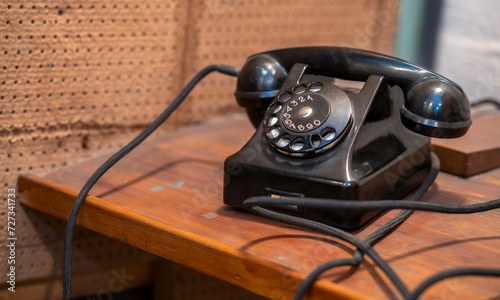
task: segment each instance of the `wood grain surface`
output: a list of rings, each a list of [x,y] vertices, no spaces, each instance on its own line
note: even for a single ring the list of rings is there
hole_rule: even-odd
[[[473,118],[473,123],[466,135],[460,138],[454,139],[433,139],[433,151],[437,154],[441,161],[441,170],[463,176],[471,176],[500,166],[500,113],[494,111],[488,115]]]
[[[223,174],[223,160],[239,149],[250,137],[254,130],[244,116],[238,115],[198,126],[186,128],[166,135],[153,137],[116,164],[97,184],[83,206],[77,222],[83,226],[163,257],[273,299],[290,299],[303,278],[319,264],[337,258],[350,257],[355,249],[346,243],[322,234],[267,220],[225,206],[222,202]],[[500,210],[470,215],[445,215],[415,211],[410,219],[375,247],[411,290],[428,277],[438,272],[460,267],[500,267]],[[71,167],[67,167],[39,176],[24,174],[19,179],[21,203],[66,220],[79,189],[90,175],[110,155],[105,155]],[[310,299],[323,299],[333,296],[337,299],[396,299],[401,297],[384,274],[368,258],[357,268],[339,268],[325,273],[308,294]],[[498,169],[465,179],[442,172],[422,201],[438,203],[457,204],[480,203],[500,196],[500,170]],[[487,299],[500,296],[499,279],[464,277],[438,283],[428,290],[422,299]],[[399,211],[390,211],[356,232],[356,236],[363,238],[394,216]]]

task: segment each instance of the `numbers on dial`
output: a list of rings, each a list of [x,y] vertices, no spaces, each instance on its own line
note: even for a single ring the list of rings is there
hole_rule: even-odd
[[[288,119],[285,119],[285,124],[289,126],[288,127],[295,129],[295,128],[299,130],[299,131],[310,130],[314,129],[315,126],[319,126],[321,123],[321,121],[316,119],[316,120],[313,121],[313,123],[308,123],[304,125],[302,124],[300,124],[296,126],[295,125],[292,120]]]
[[[307,121],[305,117],[309,117],[313,110],[314,109],[310,108],[315,106],[312,104],[306,104],[307,101],[314,101],[314,97],[310,95],[302,95],[291,101],[285,106],[286,108],[283,112],[283,122],[287,127],[291,129],[300,131],[311,130],[318,126],[322,124],[322,121],[318,119],[315,119],[306,123],[303,121]],[[301,108],[305,108],[309,110],[309,113],[303,114],[298,113],[301,118],[293,115],[297,114],[297,110],[300,110]],[[296,124],[297,120],[300,124]]]
[[[325,93],[330,92],[331,87],[327,91],[321,82],[311,82],[309,83],[299,84],[288,91],[281,92],[267,109],[263,124],[265,129],[265,134],[268,141],[281,152],[288,153],[295,155],[303,153],[306,154],[312,151],[322,151],[330,144],[337,139],[339,134],[333,126],[331,114],[331,100],[323,93],[318,93],[325,89]]]

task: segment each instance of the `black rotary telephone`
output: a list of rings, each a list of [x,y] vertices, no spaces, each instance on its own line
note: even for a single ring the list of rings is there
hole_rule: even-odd
[[[343,228],[357,228],[377,213],[369,210],[365,213],[351,208],[386,209],[400,208],[427,210],[446,213],[471,213],[500,208],[500,199],[472,205],[443,205],[428,203],[393,201],[363,202],[354,203],[330,199],[362,200],[397,199],[420,185],[414,200],[418,200],[434,180],[438,167],[437,159],[431,158],[430,137],[450,138],[463,136],[471,125],[469,101],[458,85],[439,75],[404,61],[380,54],[353,49],[332,47],[312,47],[277,50],[250,56],[242,69],[225,65],[209,65],[198,72],[187,84],[176,98],[155,120],[130,142],[114,154],[96,170],[83,186],[73,204],[65,233],[63,299],[71,299],[71,252],[74,228],[79,211],[91,189],[110,168],[147,138],[153,132],[174,112],[200,80],[214,71],[231,76],[238,76],[236,96],[238,103],[245,108],[257,131],[244,147],[225,161],[224,203],[238,207],[248,206],[250,211],[259,215],[312,229],[340,238],[358,248],[352,259],[331,261],[318,267],[300,286],[295,296],[299,300],[321,272],[337,265],[359,265],[365,253],[380,267],[406,299],[416,299],[430,284],[449,277],[467,275],[500,276],[500,269],[464,268],[441,273],[425,281],[411,295],[401,280],[371,246],[408,218],[412,211],[406,209],[362,240],[342,230],[309,220],[313,220]],[[342,89],[334,84],[335,77],[366,82],[360,91]],[[257,206],[271,202],[268,197],[276,197],[280,202],[277,209],[291,215],[286,215]],[[332,207],[350,208],[341,210]]]
[[[244,199],[255,196],[288,197],[304,197],[357,200],[399,199],[420,185],[430,171],[431,137],[452,138],[463,136],[471,125],[469,100],[459,85],[437,74],[393,57],[367,51],[336,47],[307,47],[271,51],[250,56],[239,73],[235,95],[238,103],[244,108],[257,131],[244,147],[225,161],[224,204],[242,208]],[[279,208],[287,213],[343,228],[355,228],[362,225],[378,212],[349,210],[341,211],[291,206]],[[356,91],[343,89],[335,85],[334,78],[364,82],[363,89]]]

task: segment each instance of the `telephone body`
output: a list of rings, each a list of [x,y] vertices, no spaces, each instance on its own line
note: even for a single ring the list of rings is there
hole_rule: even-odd
[[[355,49],[335,47],[307,47],[277,50],[251,55],[239,73],[235,95],[238,103],[245,108],[248,116],[257,130],[245,146],[225,160],[224,204],[242,208],[243,201],[252,196],[293,197],[308,197],[329,199],[362,200],[399,199],[420,185],[430,171],[431,137],[452,138],[464,135],[471,124],[469,100],[459,85],[437,74],[412,64],[386,55]],[[379,212],[349,210],[342,211],[300,207],[282,206],[279,211],[343,228],[359,228]],[[343,89],[335,85],[335,78],[365,82],[362,89],[357,91]]]

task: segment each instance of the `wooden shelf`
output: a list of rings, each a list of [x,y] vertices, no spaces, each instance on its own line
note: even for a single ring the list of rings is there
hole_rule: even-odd
[[[224,158],[235,152],[250,138],[254,130],[244,116],[235,116],[151,138],[117,164],[99,181],[82,207],[77,223],[85,227],[270,298],[277,299],[290,299],[301,281],[312,270],[321,263],[337,258],[350,257],[354,250],[352,246],[325,235],[260,218],[222,204],[223,164]],[[375,247],[407,285],[411,291],[426,278],[440,271],[467,266],[500,268],[500,210],[470,215],[443,215],[416,211],[410,219]],[[66,220],[73,202],[79,190],[90,175],[109,156],[100,156],[71,167],[66,167],[41,176],[26,174],[19,178],[20,197],[23,204]],[[355,269],[341,268],[325,273],[310,292],[310,299],[340,299],[397,298],[398,294],[386,277],[369,259]],[[466,179],[442,172],[422,201],[460,204],[477,203],[499,197],[500,173],[498,169]],[[489,298],[500,295],[498,279],[469,277],[465,279],[453,279],[434,286],[426,293],[438,297],[445,295],[461,298]],[[354,234],[363,238],[394,216],[398,211],[390,211]]]

